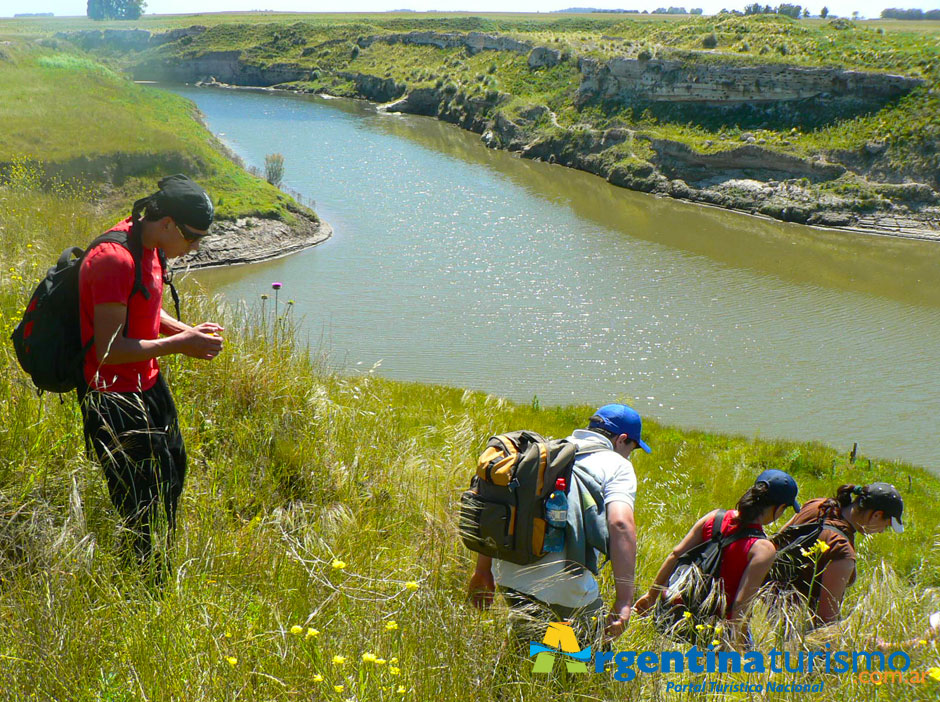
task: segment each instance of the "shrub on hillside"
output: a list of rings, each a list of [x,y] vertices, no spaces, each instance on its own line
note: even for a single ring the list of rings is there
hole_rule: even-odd
[[[278,153],[272,153],[265,156],[265,178],[267,182],[276,187],[280,186],[282,182],[284,173],[284,158],[282,154]]]

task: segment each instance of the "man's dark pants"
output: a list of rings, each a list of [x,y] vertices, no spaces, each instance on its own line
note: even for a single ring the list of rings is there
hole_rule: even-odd
[[[92,447],[104,470],[112,503],[118,511],[128,532],[129,540],[139,563],[149,562],[152,551],[152,531],[164,519],[170,535],[175,527],[177,506],[182,491],[187,464],[185,446],[180,432],[176,407],[163,375],[159,373],[153,388],[141,392],[119,393],[78,390],[86,445]]]

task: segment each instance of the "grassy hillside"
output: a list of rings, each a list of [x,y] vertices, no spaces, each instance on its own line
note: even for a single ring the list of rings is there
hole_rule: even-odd
[[[37,398],[18,369],[9,343],[0,347],[0,401],[5,419],[0,440],[0,699],[118,700],[321,699],[387,700],[404,699],[541,699],[575,691],[589,699],[665,699],[664,683],[701,679],[692,675],[642,676],[632,683],[617,683],[604,675],[557,681],[528,673],[530,663],[499,652],[506,611],[500,606],[482,615],[464,603],[464,586],[471,560],[456,536],[455,503],[486,437],[496,432],[525,426],[557,437],[584,423],[593,407],[533,408],[462,390],[385,381],[368,372],[342,377],[325,372],[295,339],[289,305],[274,316],[270,299],[225,309],[190,283],[183,292],[186,319],[221,319],[228,329],[226,351],[213,364],[178,358],[162,363],[177,397],[191,459],[176,555],[177,578],[157,597],[115,562],[113,518],[100,469],[84,457],[77,409],[72,399]],[[840,482],[893,481],[906,499],[906,533],[859,538],[859,581],[848,595],[849,618],[843,633],[830,636],[834,649],[869,649],[874,635],[899,639],[921,629],[936,598],[924,592],[940,585],[940,480],[914,467],[859,460],[854,466],[826,446],[762,441],[676,430],[646,422],[654,454],[638,456],[639,583],[648,586],[661,560],[696,516],[718,505],[729,507],[757,473],[772,466],[796,475],[804,497],[830,494]],[[43,192],[25,170],[0,189],[0,325],[8,335],[35,280],[65,243],[90,239],[105,223],[82,198],[62,189]],[[635,620],[619,646],[627,649],[674,650],[646,621]],[[841,675],[825,679],[825,690],[836,699],[875,700],[878,688]],[[896,686],[891,699],[933,699],[937,688]],[[924,646],[912,652],[914,670],[936,665],[938,649]],[[769,624],[757,614],[758,650],[768,651],[776,642]],[[754,699],[796,699],[798,695],[768,695]],[[774,681],[806,682],[790,673]],[[603,575],[605,593],[612,593],[609,571]],[[821,647],[819,640],[789,646]],[[361,659],[371,652],[386,663]]]
[[[181,170],[199,180],[213,197],[219,217],[228,219],[251,214],[290,220],[294,200],[223,155],[218,141],[198,121],[195,106],[183,98],[136,84],[89,58],[16,40],[0,48],[0,91],[5,97],[0,103],[0,174],[14,162],[41,163],[44,176],[76,181],[89,197],[99,201],[105,209],[126,209],[128,199],[153,190],[156,177]]]

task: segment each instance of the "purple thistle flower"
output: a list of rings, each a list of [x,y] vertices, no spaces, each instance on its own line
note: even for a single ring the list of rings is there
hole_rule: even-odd
[[[270,285],[274,290],[278,290],[282,287],[282,283],[280,282],[274,282]]]

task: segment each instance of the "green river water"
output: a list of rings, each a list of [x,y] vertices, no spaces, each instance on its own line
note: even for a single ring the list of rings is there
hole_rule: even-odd
[[[333,239],[315,249],[264,264],[198,273],[200,281],[230,299],[258,300],[274,280],[283,283],[279,301],[292,299],[308,333],[345,372],[375,371],[390,377],[474,388],[526,402],[602,404],[618,398],[667,423],[732,433],[822,441],[847,451],[856,440],[867,455],[916,462],[940,470],[940,366],[935,359],[940,345],[940,245],[800,227],[627,191],[587,174],[486,149],[477,136],[428,118],[382,114],[366,103],[250,91],[178,88],[201,108],[211,129],[250,164],[261,166],[267,152],[285,155],[285,184],[315,202],[317,212],[336,229]]]

